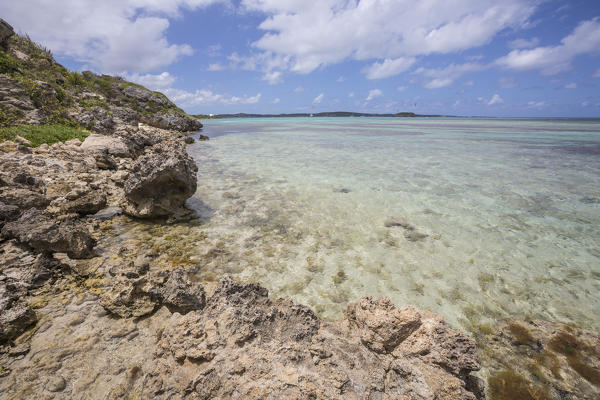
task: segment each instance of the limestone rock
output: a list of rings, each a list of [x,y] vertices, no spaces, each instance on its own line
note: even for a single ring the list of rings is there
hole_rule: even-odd
[[[92,134],[87,137],[81,145],[80,148],[87,152],[95,153],[93,152],[106,153],[113,156],[122,157],[131,157],[130,151],[124,140],[118,137],[99,135],[101,134]]]
[[[178,141],[169,141],[153,147],[150,153],[139,158],[134,165],[131,173],[124,186],[127,203],[124,208],[125,212],[135,217],[148,218],[172,215],[182,209],[186,200],[195,193],[197,184],[196,179],[197,167],[193,159],[186,153],[184,145]]]
[[[63,197],[53,200],[49,207],[53,208],[52,212],[62,213],[64,214],[75,213],[83,215],[93,214],[103,209],[106,205],[106,195],[99,190],[88,190],[83,193],[78,195],[73,198]]]
[[[43,209],[47,207],[50,202],[48,198],[42,194],[25,188],[18,188],[13,187],[9,188],[0,188],[0,201],[6,204],[17,206],[22,210],[26,210],[32,208]]]
[[[363,343],[372,350],[379,353],[388,353],[392,351],[421,325],[421,317],[418,311],[413,307],[408,306],[398,310],[387,297],[383,297],[375,301],[371,296],[366,296],[356,303],[349,303],[347,311],[347,318],[351,328],[357,330]]]
[[[202,127],[202,125],[198,120],[179,113],[169,112],[171,113],[159,113],[149,116],[142,116],[141,121],[142,122],[151,126],[163,129],[172,130],[183,132],[199,131]]]
[[[13,340],[32,326],[37,320],[35,313],[29,306],[20,301],[9,293],[10,289],[2,282],[0,282],[0,344]]]
[[[168,307],[171,311],[185,314],[190,311],[203,309],[205,302],[205,295],[203,287],[199,284],[192,284],[189,279],[186,272],[181,268],[170,273],[164,285],[160,291],[162,304]]]
[[[17,220],[12,222],[6,223],[2,230],[2,234],[6,237],[15,238],[37,250],[43,252],[65,252],[72,258],[88,258],[94,256],[93,249],[96,243],[82,223],[74,220],[57,221],[46,214],[41,212],[36,209],[31,209],[26,212]]]

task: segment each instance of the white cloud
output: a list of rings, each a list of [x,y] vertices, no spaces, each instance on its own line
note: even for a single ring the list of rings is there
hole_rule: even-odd
[[[536,47],[539,43],[539,39],[536,37],[532,37],[534,38],[528,39],[521,38],[508,42],[508,47],[512,49],[520,49],[531,48]]]
[[[279,99],[281,98],[276,98],[271,102],[274,104],[279,104],[281,100]]]
[[[526,104],[528,104],[528,108],[535,108],[539,109],[544,108],[547,104],[543,101],[530,101]]]
[[[221,55],[222,45],[218,44],[216,44],[214,45],[208,46],[207,50],[206,48],[206,54],[210,57],[217,57]]]
[[[498,79],[498,85],[502,88],[513,88],[518,86],[518,84],[514,77],[502,77]]]
[[[600,69],[596,70],[593,74],[592,77],[596,78],[600,78]]]
[[[350,92],[348,95],[349,98],[353,98],[355,97],[355,93],[354,92]]]
[[[397,91],[400,92],[402,92],[406,90],[407,88],[407,86],[399,86],[398,88],[397,86]]]
[[[576,89],[578,87],[577,83],[572,82],[572,83],[567,84],[563,87],[566,89]]]
[[[368,95],[365,101],[367,101],[367,102],[372,100],[383,95],[383,93],[381,90],[377,89],[372,89],[374,90],[370,90]]]
[[[178,17],[182,9],[195,9],[226,0],[134,0],[130,1],[114,0],[63,0],[58,3],[45,0],[29,0],[25,1],[0,1],[0,15],[19,31],[28,34],[36,41],[51,49],[56,53],[87,64],[91,68],[102,72],[115,73],[130,71],[139,73],[152,71],[164,67],[194,52],[188,44],[170,44],[166,36],[170,18]]]
[[[281,75],[282,77],[282,73],[279,71],[272,71],[268,72],[265,72],[265,73],[262,78],[264,80],[268,82],[268,84],[273,85],[281,83],[283,81]]]
[[[212,63],[214,64],[210,64],[207,70],[213,72],[222,71],[226,69],[227,69],[227,67],[219,63]]]
[[[304,91],[305,89],[301,86],[297,87],[293,90],[293,91],[297,93],[305,92]]]
[[[470,72],[479,72],[489,67],[479,63],[466,63],[464,64],[452,64],[444,68],[438,69],[431,69],[419,68],[414,73],[422,76],[431,80],[425,83],[423,87],[430,89],[435,89],[445,87],[450,85],[457,79],[463,75]]]
[[[465,84],[464,82],[465,86],[474,86],[475,84],[476,83],[472,80],[468,80],[470,81],[466,81]]]
[[[514,50],[505,56],[496,61],[498,65],[515,70],[519,70],[540,69],[544,75],[551,75],[571,69],[571,62],[573,58],[579,55],[589,53],[598,53],[600,50],[600,24],[597,18],[580,23],[570,35],[562,39],[560,44],[556,46],[548,46],[538,47],[527,50]]]
[[[324,97],[324,94],[322,93],[320,94],[314,98],[313,103],[315,105],[320,104],[322,101]]]
[[[242,7],[250,11],[261,12],[267,16],[259,26],[266,33],[252,45],[266,58],[275,58],[280,64],[278,68],[299,73],[309,73],[321,66],[335,64],[349,59],[358,60],[382,59],[391,61],[375,64],[366,70],[372,77],[383,76],[402,70],[406,61],[420,55],[445,54],[466,50],[486,44],[500,32],[508,28],[519,28],[525,26],[536,8],[538,2],[529,0],[460,0],[449,2],[445,0],[431,0],[416,3],[411,0],[378,0],[358,1],[336,0],[303,1],[297,0],[241,0]]]
[[[345,78],[342,76],[341,76],[337,79],[337,83],[338,82],[340,83],[345,81]]]
[[[197,90],[193,92],[178,89],[168,88],[163,91],[164,94],[177,104],[183,107],[212,104],[234,105],[253,104],[258,103],[262,97],[260,93],[254,96],[245,96],[241,97],[215,93],[213,91],[206,89]]]
[[[130,81],[140,84],[152,90],[160,90],[171,87],[176,80],[176,78],[167,72],[163,72],[160,74],[123,74],[123,78]]]
[[[413,57],[402,57],[395,59],[385,59],[382,63],[378,62],[373,63],[372,65],[365,70],[368,79],[381,79],[393,76],[401,73],[409,69],[417,60]]]
[[[504,103],[504,100],[498,94],[494,94],[490,101],[487,103],[489,107],[490,106]]]

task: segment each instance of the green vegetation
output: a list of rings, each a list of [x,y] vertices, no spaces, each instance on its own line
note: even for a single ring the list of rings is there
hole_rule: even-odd
[[[68,140],[76,138],[83,141],[90,133],[79,128],[65,125],[21,125],[10,127],[0,128],[0,140],[14,140],[17,135],[31,141],[32,146],[36,147],[44,143],[46,143],[50,145],[59,142],[64,142]]]

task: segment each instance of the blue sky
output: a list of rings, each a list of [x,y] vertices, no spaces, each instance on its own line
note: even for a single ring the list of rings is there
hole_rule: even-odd
[[[58,3],[46,0],[20,0],[0,3],[0,15],[16,28],[52,50],[57,60],[72,69],[117,74],[163,92],[189,113],[224,113],[245,112],[264,113],[333,111],[386,112],[412,111],[418,113],[459,115],[600,117],[600,0],[361,0],[63,0]]]

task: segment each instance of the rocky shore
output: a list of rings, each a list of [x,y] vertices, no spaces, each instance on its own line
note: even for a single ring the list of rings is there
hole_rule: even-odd
[[[1,19],[0,42],[3,57],[22,60],[21,72],[0,73],[0,103],[5,123],[50,123],[58,115],[87,129],[85,138],[35,146],[22,135],[0,143],[0,399],[198,399],[221,398],[266,399],[485,399],[485,381],[474,374],[483,366],[487,369],[489,399],[590,399],[598,397],[599,335],[570,326],[539,321],[511,321],[481,330],[476,339],[450,327],[441,316],[409,306],[398,308],[387,299],[367,296],[348,305],[345,318],[332,322],[320,321],[311,309],[286,299],[272,299],[260,284],[241,284],[226,276],[215,282],[197,282],[188,263],[161,263],[161,250],[138,241],[124,241],[109,230],[112,222],[123,218],[156,227],[194,220],[196,215],[184,205],[195,192],[198,180],[196,163],[186,152],[186,144],[205,137],[197,133],[201,124],[178,109],[162,95],[111,77],[84,76],[87,87],[69,86],[66,93],[73,101],[52,105],[63,83],[36,81],[35,85],[48,89],[43,101],[33,100],[24,69],[32,61],[64,73],[48,55],[40,55],[38,46],[25,53],[22,38],[15,39]]]

